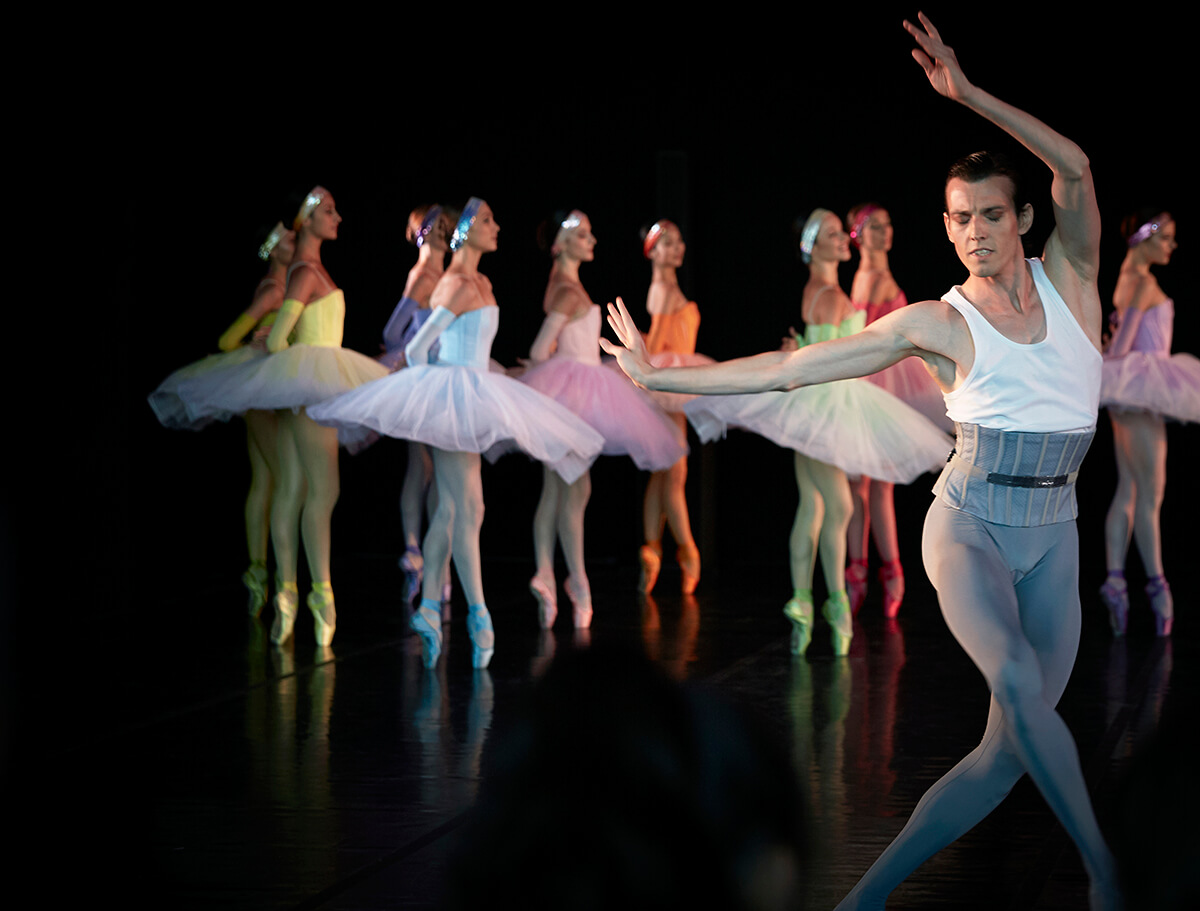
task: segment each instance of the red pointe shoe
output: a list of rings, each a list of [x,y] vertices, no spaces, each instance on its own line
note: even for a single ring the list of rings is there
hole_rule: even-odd
[[[882,565],[879,571],[879,578],[884,588],[883,612],[886,618],[896,618],[904,597],[905,585],[902,566],[899,560]]]
[[[867,591],[868,569],[867,559],[850,561],[845,572],[845,578],[850,606],[853,614],[856,616],[865,600]]]

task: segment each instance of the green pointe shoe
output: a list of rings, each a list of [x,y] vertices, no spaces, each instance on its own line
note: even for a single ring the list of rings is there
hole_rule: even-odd
[[[834,654],[838,656],[844,656],[848,654],[853,635],[852,622],[852,614],[846,590],[841,590],[830,594],[823,606],[822,611],[823,615],[831,627],[831,637]]]
[[[793,625],[791,641],[791,651],[793,655],[804,656],[811,641],[814,612],[811,590],[796,589],[792,598],[785,604],[783,611],[785,615]]]
[[[242,582],[248,593],[248,613],[250,617],[257,618],[266,604],[268,593],[267,583],[268,579],[268,572],[265,563],[253,561],[242,576]]]

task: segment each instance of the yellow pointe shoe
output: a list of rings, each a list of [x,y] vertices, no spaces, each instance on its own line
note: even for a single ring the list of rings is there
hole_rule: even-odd
[[[270,636],[271,642],[276,645],[280,645],[292,636],[299,598],[296,582],[284,582],[277,580],[277,593],[275,597],[275,616],[272,626]]]
[[[248,613],[250,617],[257,618],[266,604],[268,593],[267,584],[268,574],[266,566],[263,562],[253,562],[242,576],[242,581],[248,592]]]
[[[814,611],[811,590],[796,589],[793,598],[786,603],[783,609],[785,615],[793,625],[791,641],[791,653],[798,656],[804,656],[811,641]]]
[[[327,647],[331,644],[336,627],[336,612],[332,590],[329,582],[318,582],[313,584],[312,590],[308,596],[306,602],[314,620],[314,633],[316,641],[319,646]]]
[[[640,576],[638,586],[638,591],[644,594],[649,594],[654,588],[660,571],[662,555],[661,546],[657,542],[642,546],[639,553],[640,567]]]
[[[853,634],[853,621],[848,597],[846,591],[842,590],[830,594],[823,606],[822,611],[823,615],[831,627],[831,636],[833,649],[835,656],[844,656],[848,654]]]
[[[677,559],[681,572],[681,593],[689,595],[694,593],[700,578],[700,555],[698,549],[694,545],[689,547],[678,547],[677,552]]]

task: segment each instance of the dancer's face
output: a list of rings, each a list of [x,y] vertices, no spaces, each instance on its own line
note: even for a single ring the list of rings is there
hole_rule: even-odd
[[[580,223],[567,231],[561,232],[562,236],[557,243],[561,254],[568,258],[582,262],[591,262],[594,258],[594,251],[597,241],[592,232],[590,221],[586,216],[580,216]]]
[[[954,243],[957,255],[974,277],[993,277],[1023,255],[1020,238],[1031,227],[1033,215],[1032,207],[1027,205],[1019,213],[1014,209],[1012,181],[1008,177],[996,175],[977,182],[968,182],[958,178],[951,179],[946,186],[947,209],[943,217],[949,239]]]
[[[862,249],[887,252],[891,250],[893,241],[893,229],[889,212],[881,208],[876,208],[869,217],[859,239]]]
[[[483,201],[478,209],[475,220],[470,229],[467,239],[467,245],[484,252],[495,251],[498,247],[498,235],[500,228],[489,205]]]
[[[676,225],[670,224],[663,231],[651,252],[651,261],[658,265],[680,268],[683,262],[686,246]]]
[[[1159,230],[1141,244],[1145,249],[1146,258],[1152,265],[1167,265],[1172,254],[1178,245],[1176,239],[1176,226],[1173,219],[1169,219],[1160,224]]]
[[[843,228],[842,222],[837,215],[830,213],[823,218],[814,243],[811,256],[814,261],[833,261],[842,262],[850,259],[850,246],[849,235]]]
[[[338,227],[342,221],[342,216],[337,212],[335,202],[331,194],[327,194],[305,221],[305,227],[313,234],[322,240],[333,240],[337,238]]]

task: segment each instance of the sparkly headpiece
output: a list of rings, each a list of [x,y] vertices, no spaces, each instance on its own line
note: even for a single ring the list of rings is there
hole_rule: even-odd
[[[419,248],[422,246],[427,236],[432,230],[443,211],[441,205],[434,205],[428,211],[422,221],[418,230],[415,235],[414,240],[415,245]]]
[[[830,210],[816,207],[808,217],[801,232],[800,247],[802,261],[807,264],[811,262],[811,253],[816,241],[820,226],[825,216],[833,214]]]
[[[856,247],[861,246],[860,238],[868,220],[873,213],[878,210],[878,206],[873,204],[869,204],[862,207],[850,230],[849,235]]]
[[[654,223],[648,231],[644,239],[643,246],[643,251],[645,258],[649,259],[651,252],[666,229],[675,225],[669,220],[663,219]]]
[[[301,206],[293,224],[295,230],[299,230],[303,223],[321,203],[329,192],[326,189],[318,185],[309,192]]]
[[[287,231],[282,222],[280,220],[275,226],[261,245],[258,251],[259,258],[265,261],[269,259],[271,253]]]
[[[479,208],[485,202],[477,197],[471,197],[466,204],[456,225],[449,244],[451,250],[455,251],[462,247],[476,218]]]
[[[1169,216],[1164,212],[1155,218],[1141,225],[1132,233],[1128,239],[1128,246],[1132,248],[1143,241],[1148,239],[1159,231],[1161,224],[1168,220]]]
[[[550,251],[555,255],[564,238],[565,233],[579,226],[586,215],[581,210],[573,209],[562,222],[559,227]]]

